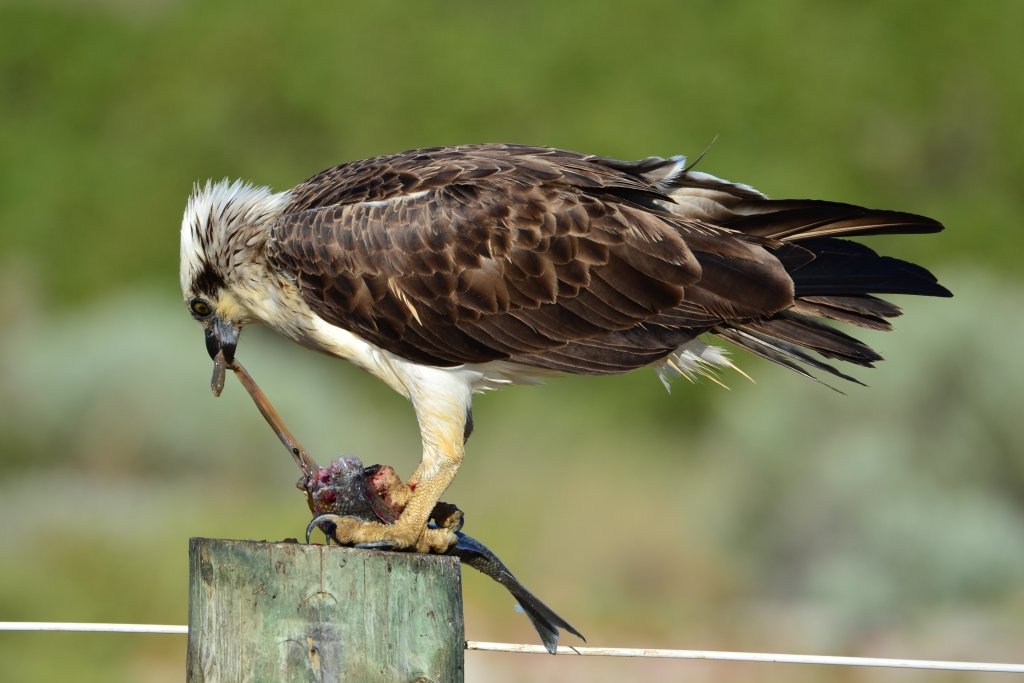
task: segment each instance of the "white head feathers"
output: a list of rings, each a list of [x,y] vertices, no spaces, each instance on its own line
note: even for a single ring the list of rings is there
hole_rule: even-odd
[[[180,277],[183,292],[191,292],[204,272],[214,268],[221,275],[231,272],[245,249],[257,246],[265,240],[268,221],[277,217],[289,201],[289,192],[274,193],[267,187],[259,187],[240,180],[230,181],[224,179],[215,183],[209,180],[203,185],[195,184],[186,206],[181,228]]]

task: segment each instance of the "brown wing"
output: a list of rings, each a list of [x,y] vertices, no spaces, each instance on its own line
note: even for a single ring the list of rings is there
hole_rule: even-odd
[[[296,188],[292,202],[273,228],[267,254],[272,265],[294,275],[308,304],[321,317],[401,356],[417,362],[445,366],[502,359],[577,372],[617,372],[653,362],[693,336],[724,320],[761,318],[792,304],[792,283],[779,260],[736,233],[672,215],[657,204],[672,201],[652,176],[604,160],[548,149],[493,145],[426,150],[357,162],[327,170]]]

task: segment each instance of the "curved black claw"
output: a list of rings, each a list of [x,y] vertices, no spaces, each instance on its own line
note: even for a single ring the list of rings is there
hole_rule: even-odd
[[[364,524],[362,519],[353,515],[340,515],[328,513],[324,513],[313,518],[307,526],[306,531],[306,543],[309,544],[313,530],[319,527],[326,537],[326,544],[330,545],[332,541],[338,543],[336,536],[338,521],[345,519],[351,519]],[[397,549],[401,546],[395,541],[387,539],[354,544],[352,547],[363,549]]]
[[[305,539],[306,544],[310,543],[312,533],[315,528],[319,528],[324,534],[327,540],[328,545],[334,540],[334,536],[337,526],[336,519],[340,519],[340,515],[330,514],[320,514],[312,519],[306,528]]]

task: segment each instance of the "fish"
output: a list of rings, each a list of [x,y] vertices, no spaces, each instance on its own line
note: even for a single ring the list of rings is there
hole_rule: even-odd
[[[328,466],[308,470],[296,485],[306,493],[308,505],[315,516],[307,527],[306,538],[307,544],[314,528],[321,527],[330,542],[332,536],[331,522],[323,519],[324,515],[352,516],[364,521],[394,523],[412,490],[399,480],[392,467],[378,465],[364,466],[360,458],[348,456],[334,459]],[[460,531],[463,520],[461,512],[452,505],[441,503],[432,516],[434,526],[445,526],[455,533],[458,541],[443,554],[457,557],[460,561],[494,580],[509,591],[533,625],[547,651],[556,654],[561,629],[573,634],[585,642],[584,636],[525,587],[493,551],[476,539]],[[375,548],[387,548],[386,543],[371,545]]]

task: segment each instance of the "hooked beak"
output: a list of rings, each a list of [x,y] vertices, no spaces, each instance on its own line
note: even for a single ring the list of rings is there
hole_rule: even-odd
[[[208,352],[214,361],[213,373],[211,379],[211,391],[215,397],[220,395],[224,387],[226,368],[234,366],[234,355],[237,344],[240,328],[232,323],[222,319],[218,316],[214,316],[205,330],[205,339]]]
[[[240,327],[231,322],[224,320],[219,316],[215,315],[205,330],[205,336],[206,346],[211,359],[216,359],[218,354],[222,354],[224,360],[229,365],[233,363],[238,339],[240,332]]]

